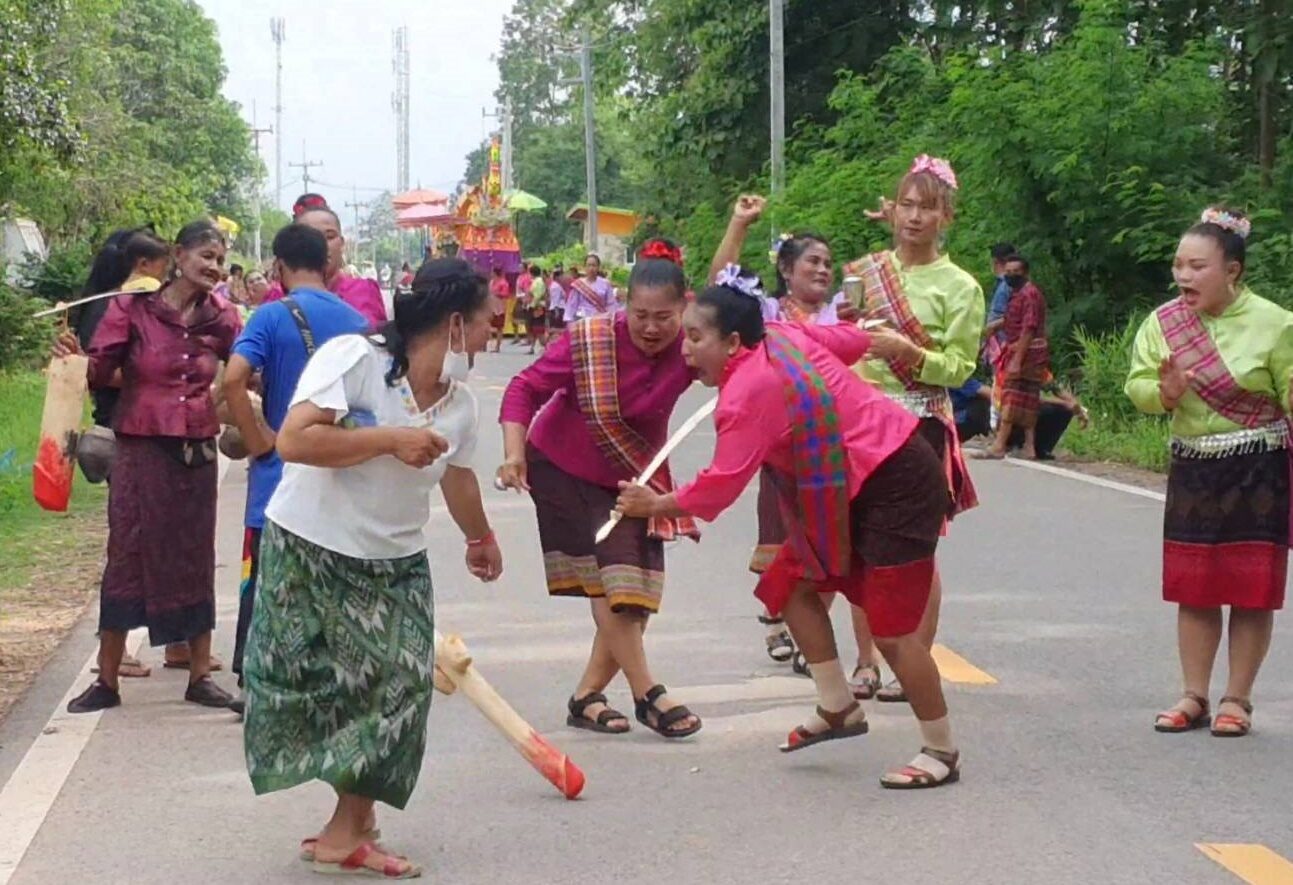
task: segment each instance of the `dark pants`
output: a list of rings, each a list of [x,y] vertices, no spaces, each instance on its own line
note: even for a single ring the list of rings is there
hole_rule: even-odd
[[[1072,419],[1072,412],[1066,407],[1056,403],[1042,402],[1036,429],[1036,451],[1039,459],[1049,459]],[[980,435],[991,435],[989,402],[984,399],[976,399],[967,406],[964,419],[957,424],[958,436],[961,442]],[[1008,443],[1008,447],[1015,448],[1023,445],[1024,433],[1022,428],[1014,428]]]
[[[252,620],[259,565],[259,550],[262,530],[249,527],[245,529],[243,557],[243,577],[240,588],[239,612],[236,626],[235,647],[232,669],[238,676],[238,686],[243,686],[243,665],[248,635]]]

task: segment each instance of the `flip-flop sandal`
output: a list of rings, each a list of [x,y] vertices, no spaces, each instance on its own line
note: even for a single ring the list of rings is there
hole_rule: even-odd
[[[881,778],[882,787],[895,790],[911,790],[935,788],[959,781],[960,773],[959,752],[948,753],[925,747],[910,764]],[[900,781],[896,778],[907,778]]]
[[[1209,713],[1209,703],[1207,699],[1192,692],[1185,692],[1182,699],[1192,700],[1200,706],[1200,712],[1197,716],[1191,717],[1185,711],[1174,709],[1161,712],[1156,715],[1154,727],[1155,731],[1161,733],[1183,733],[1206,727],[1212,722]]]
[[[1227,738],[1247,736],[1251,730],[1251,720],[1228,714],[1217,714],[1212,721],[1211,736]],[[1250,718],[1254,707],[1247,699],[1232,696],[1225,696],[1219,700],[1218,708],[1228,703],[1239,706]]]
[[[301,841],[299,855],[300,860],[311,863],[315,861],[315,851],[318,841],[317,837],[309,837]],[[361,838],[374,843],[378,843],[381,837],[381,832],[380,828],[375,828],[362,835]]]
[[[417,878],[422,876],[422,869],[404,859],[382,853],[372,841],[363,843],[346,858],[339,862],[313,861],[312,868],[314,872],[329,875],[345,875],[397,880]],[[369,868],[365,862],[374,853],[386,856],[386,861],[381,870]]]
[[[861,705],[856,700],[843,710],[835,712],[826,711],[820,705],[816,709],[816,715],[828,724],[829,728],[820,732],[813,732],[801,725],[796,727],[788,736],[786,742],[779,746],[781,752],[788,753],[803,749],[823,742],[865,735],[869,730],[869,723],[865,718],[851,723],[847,721],[850,716],[861,709]]]
[[[850,686],[853,696],[856,700],[869,700],[874,697],[882,685],[881,674],[878,666],[873,663],[860,664],[855,668],[850,681]],[[868,675],[861,679],[857,679],[858,674],[865,671]]]
[[[163,665],[165,669],[189,670],[191,667],[191,661],[187,660],[181,661],[174,661],[166,660]],[[214,656],[211,656],[209,664],[209,672],[217,672],[223,670],[223,662]]]
[[[136,658],[126,654],[118,668],[118,677],[123,678],[148,678],[151,674],[151,667],[144,665]],[[100,674],[100,668],[96,665],[91,668],[91,674]]]
[[[624,734],[630,730],[627,716],[607,706],[594,720],[584,715],[588,707],[597,704],[607,704],[607,697],[598,691],[577,699],[572,696],[568,703],[568,711],[567,726],[605,734]],[[623,727],[612,727],[610,723],[616,720],[623,720]]]
[[[878,702],[887,703],[902,703],[907,702],[907,696],[899,681],[895,678],[876,692],[875,698]]]
[[[635,715],[640,723],[665,738],[676,739],[690,736],[702,729],[702,722],[685,706],[680,704],[666,711],[661,711],[655,703],[668,692],[664,685],[658,684],[650,689],[644,698],[635,701]],[[686,728],[676,729],[672,726],[690,717],[697,719],[694,724]],[[655,722],[651,721],[651,713],[655,713]]]

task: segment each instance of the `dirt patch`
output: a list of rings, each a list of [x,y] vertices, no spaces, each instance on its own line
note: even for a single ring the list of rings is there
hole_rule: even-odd
[[[35,531],[22,540],[31,564],[21,570],[23,574],[5,573],[9,580],[0,585],[0,721],[25,690],[91,602],[101,576],[102,558],[106,536],[106,515],[101,507],[95,510],[78,513]]]
[[[1071,455],[1057,454],[1054,464],[1073,471],[1162,493],[1166,491],[1167,477],[1163,474],[1114,462],[1104,462],[1082,461]]]

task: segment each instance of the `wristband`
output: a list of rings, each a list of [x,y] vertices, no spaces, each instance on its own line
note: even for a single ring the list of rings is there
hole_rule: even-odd
[[[496,541],[495,535],[492,529],[482,537],[474,540],[469,539],[465,542],[468,548],[474,548],[487,545]]]

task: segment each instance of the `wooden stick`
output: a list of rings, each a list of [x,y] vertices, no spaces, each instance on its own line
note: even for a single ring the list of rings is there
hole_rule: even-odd
[[[578,798],[585,784],[585,776],[569,757],[559,751],[525,721],[493,688],[478,672],[463,641],[456,635],[445,637],[435,631],[437,681],[441,675],[465,695],[490,722],[503,733],[524,758],[568,799]]]
[[[641,475],[632,482],[636,485],[645,485],[663,464],[669,455],[699,424],[713,413],[717,404],[717,396],[702,406],[680,426],[651,461]],[[600,543],[604,541],[622,518],[622,514],[616,511],[611,514],[610,518],[598,531],[595,536],[595,543]]]
[[[112,291],[89,296],[70,302],[58,302],[54,307],[36,312],[31,317],[37,318],[61,312],[65,312],[70,308],[91,302],[123,294],[130,294],[125,291]]]

